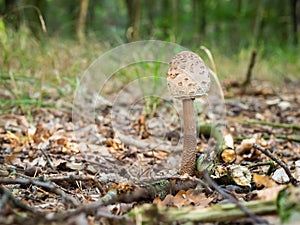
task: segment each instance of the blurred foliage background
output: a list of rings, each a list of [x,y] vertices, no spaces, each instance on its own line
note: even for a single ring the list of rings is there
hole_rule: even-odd
[[[278,81],[299,81],[300,62],[299,39],[300,5],[299,0],[262,0],[258,1],[244,0],[98,0],[0,0],[0,45],[1,57],[0,62],[1,88],[6,90],[0,94],[2,98],[2,104],[11,104],[12,100],[16,101],[21,99],[25,96],[31,99],[37,99],[39,105],[43,103],[42,99],[50,92],[52,97],[56,94],[60,97],[71,93],[82,73],[97,56],[115,46],[132,41],[154,39],[175,42],[197,52],[201,52],[199,47],[203,45],[210,49],[214,57],[218,68],[219,76],[224,79],[229,78],[238,80],[245,75],[253,49],[257,50],[257,58],[254,70],[254,77]],[[32,85],[30,89],[24,88],[28,83]],[[51,93],[51,88],[56,89]]]
[[[258,47],[263,47],[265,51],[272,51],[273,47],[293,49],[297,45],[299,37],[298,28],[300,7],[296,0],[263,0],[259,1],[243,0],[220,0],[216,1],[204,0],[153,0],[149,1],[143,0],[63,0],[0,0],[2,18],[7,26],[17,29],[23,25],[29,26],[31,33],[40,38],[46,37],[79,38],[85,38],[85,36],[91,36],[114,45],[129,41],[151,39],[167,40],[191,47],[201,44],[209,46],[216,46],[225,53],[229,54],[238,52],[241,48]],[[44,20],[47,33],[43,34],[43,29],[40,19]]]

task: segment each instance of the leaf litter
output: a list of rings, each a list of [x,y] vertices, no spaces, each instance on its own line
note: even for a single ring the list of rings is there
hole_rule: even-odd
[[[181,149],[181,135],[180,121],[174,119],[175,113],[163,103],[156,106],[150,114],[145,113],[145,105],[141,104],[128,115],[121,107],[117,114],[121,133],[117,134],[113,128],[109,109],[97,108],[98,116],[94,124],[84,118],[73,124],[71,113],[66,110],[43,108],[35,109],[32,113],[32,120],[25,115],[13,114],[0,115],[0,166],[1,204],[0,224],[45,224],[102,224],[137,223],[139,214],[134,210],[148,203],[160,208],[208,208],[228,200],[223,196],[204,184],[201,178],[182,177],[178,175]],[[236,161],[231,165],[224,164],[220,165],[227,169],[231,167],[244,167],[242,171],[247,171],[248,175],[237,179],[248,179],[245,186],[233,181],[225,182],[221,179],[216,179],[220,187],[244,203],[259,200],[274,200],[280,191],[287,187],[289,179],[284,170],[268,157],[253,146],[254,142],[268,149],[287,164],[295,178],[299,181],[300,139],[300,130],[295,128],[300,125],[300,90],[296,87],[282,87],[277,90],[269,83],[253,84],[253,90],[248,90],[248,94],[239,95],[234,88],[226,87],[226,97],[227,117],[227,129],[234,139],[234,145],[237,154]],[[198,143],[199,152],[208,147],[205,135],[200,133]],[[273,211],[273,217],[264,216],[269,223],[279,223],[279,219]],[[248,224],[249,220],[241,217],[238,224]],[[154,217],[161,218],[159,212],[152,211]],[[296,126],[281,127],[277,124],[288,124]],[[230,224],[234,224],[231,218],[227,218]],[[162,125],[161,117],[167,122]],[[212,224],[225,224],[216,221]],[[145,216],[151,211],[146,210]],[[262,121],[270,124],[260,123]]]

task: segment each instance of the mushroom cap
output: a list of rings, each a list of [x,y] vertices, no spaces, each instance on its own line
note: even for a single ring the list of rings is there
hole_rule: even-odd
[[[196,54],[190,51],[182,51],[173,57],[169,65],[167,81],[169,90],[172,95],[176,98],[184,99],[200,97],[207,94],[209,90],[210,86],[210,78],[208,69],[201,58]]]

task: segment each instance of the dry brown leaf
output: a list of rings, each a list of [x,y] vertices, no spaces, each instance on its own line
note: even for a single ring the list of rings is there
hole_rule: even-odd
[[[206,207],[210,204],[213,199],[214,198],[207,197],[205,193],[200,192],[199,190],[189,189],[186,193],[188,199],[196,206],[200,206]]]
[[[256,191],[256,195],[253,200],[275,200],[277,197],[279,192],[287,186],[284,185],[279,185],[275,186]]]
[[[236,149],[236,153],[240,155],[241,155],[248,152],[249,151],[250,151],[253,146],[254,143],[256,143],[256,139],[255,138],[251,138],[249,139],[244,139],[241,143]]]
[[[38,125],[37,126],[35,132],[33,136],[34,143],[37,144],[47,141],[48,141],[51,136],[52,136],[53,133],[54,132],[48,129],[43,127],[44,126],[40,124]]]
[[[276,184],[269,176],[257,174],[258,173],[254,173],[253,176],[253,180],[256,184],[257,187],[259,187],[263,186],[267,188],[271,187],[276,185]]]
[[[206,197],[205,193],[202,193],[198,191],[193,189],[189,189],[188,191],[181,190],[174,196],[170,194],[169,194],[162,200],[158,198],[153,199],[153,203],[158,205],[161,206],[174,206],[179,208],[182,207],[192,205],[197,206],[201,206],[205,207],[209,205],[209,203],[214,199]]]

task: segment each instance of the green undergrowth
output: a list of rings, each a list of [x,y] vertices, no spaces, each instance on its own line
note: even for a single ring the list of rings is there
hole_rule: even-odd
[[[256,49],[257,54],[254,66],[252,73],[252,79],[263,80],[269,81],[275,85],[281,86],[282,82],[289,81],[296,82],[300,83],[300,58],[298,57],[300,54],[300,48],[292,47],[281,47],[283,48],[276,47],[272,48],[273,50],[268,49],[262,46],[258,48],[245,48],[241,49],[237,54],[231,55],[227,55],[219,49],[210,48],[210,50],[214,58],[217,69],[217,73],[221,80],[231,80],[241,82],[246,78],[246,74],[250,63],[251,55],[253,50]],[[207,55],[200,50],[196,51],[202,56],[209,65],[209,60],[205,59]]]
[[[27,113],[33,109],[39,107],[72,107],[73,95],[83,73],[98,56],[110,49],[110,45],[98,41],[95,37],[90,39],[84,44],[80,44],[75,40],[50,37],[46,35],[40,39],[35,38],[25,26],[18,31],[7,29],[0,26],[0,55],[0,113],[12,112]],[[286,80],[296,81],[300,81],[300,60],[298,56],[300,55],[300,50],[295,48],[278,48],[274,47],[273,51],[268,51],[263,48],[257,48],[258,54],[253,72],[253,79],[271,80],[275,84],[280,84]],[[213,47],[210,50],[213,55],[217,68],[218,74],[222,80],[227,79],[239,81],[244,80],[250,60],[252,49],[242,49],[235,55],[228,55],[220,50]],[[161,71],[155,66],[142,65],[141,69],[130,69],[121,71],[120,82],[136,79],[142,77],[147,74],[158,76]],[[205,53],[200,48],[192,50],[200,54],[208,65],[210,65],[209,60]],[[159,75],[165,77],[165,73]],[[155,83],[153,87],[155,90]]]
[[[32,36],[27,27],[23,27],[18,31],[6,30],[6,39],[1,38],[0,47],[0,105],[1,113],[10,112],[16,112],[25,113],[29,110],[39,107],[59,107],[64,104],[63,101],[71,103],[73,98],[73,94],[85,69],[100,55],[103,49],[103,45],[95,42],[84,45],[79,45],[76,41],[45,37],[39,40]],[[3,38],[3,29],[2,33]]]

